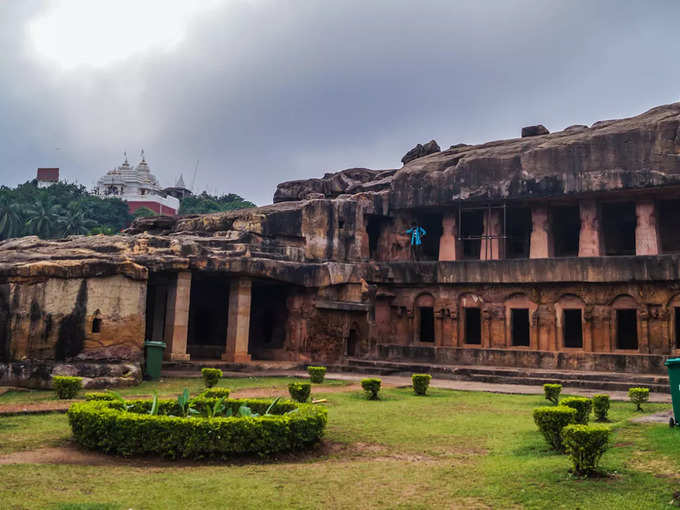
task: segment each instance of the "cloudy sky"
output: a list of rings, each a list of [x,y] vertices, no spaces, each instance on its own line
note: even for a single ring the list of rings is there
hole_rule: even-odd
[[[100,175],[120,163],[125,149],[135,163],[141,147],[162,184],[170,185],[181,172],[189,185],[199,160],[195,189],[237,193],[259,204],[270,203],[277,182],[314,176],[350,167],[397,168],[402,155],[416,143],[436,139],[442,147],[519,136],[521,126],[542,123],[552,131],[574,124],[637,114],[653,106],[680,100],[680,1],[575,0],[199,0],[0,0],[0,184],[14,185],[32,178],[38,166],[60,166],[64,177],[91,187]]]

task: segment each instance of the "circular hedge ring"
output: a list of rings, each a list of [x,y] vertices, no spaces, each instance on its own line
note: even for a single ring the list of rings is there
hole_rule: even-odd
[[[241,455],[252,455],[265,456],[278,452],[300,450],[317,443],[322,437],[327,420],[327,410],[319,406],[288,401],[279,401],[272,405],[272,401],[257,399],[233,399],[223,400],[226,414],[234,417],[217,416],[209,418],[205,417],[220,399],[198,397],[190,401],[189,405],[193,410],[191,417],[182,417],[183,411],[177,401],[164,400],[158,401],[157,414],[149,414],[152,407],[151,400],[120,401],[95,400],[72,404],[67,414],[75,441],[84,447],[112,454],[127,456],[160,455],[169,458],[184,458],[225,457]],[[253,412],[261,416],[240,416],[239,409],[245,405]],[[271,414],[265,414],[269,408]]]

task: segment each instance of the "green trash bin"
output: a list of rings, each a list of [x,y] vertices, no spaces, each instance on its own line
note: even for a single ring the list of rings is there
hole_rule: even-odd
[[[668,372],[672,398],[674,418],[670,418],[670,426],[680,426],[680,358],[670,358],[664,363],[668,368]]]
[[[166,346],[165,342],[155,341],[148,341],[143,342],[146,352],[145,377],[151,380],[159,380],[161,376],[161,370],[164,350]]]

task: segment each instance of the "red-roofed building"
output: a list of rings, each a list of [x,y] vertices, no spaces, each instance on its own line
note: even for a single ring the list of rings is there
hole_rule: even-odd
[[[37,168],[37,179],[38,187],[46,187],[59,182],[59,168]]]

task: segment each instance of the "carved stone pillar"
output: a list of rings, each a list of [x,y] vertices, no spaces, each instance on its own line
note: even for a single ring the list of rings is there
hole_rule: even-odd
[[[169,286],[166,306],[164,339],[166,343],[166,348],[164,352],[165,359],[175,361],[185,361],[190,359],[187,349],[187,338],[188,330],[191,284],[191,271],[177,272],[176,282]]]
[[[652,201],[642,201],[636,203],[636,211],[637,221],[635,233],[636,249],[636,255],[658,255],[660,251],[657,219],[655,203]]]
[[[224,360],[238,363],[249,362],[251,358],[248,352],[250,321],[252,280],[245,278],[239,278],[232,281],[230,287],[228,316],[226,348],[222,358]]]
[[[499,209],[488,209],[484,215],[484,233],[481,241],[480,260],[497,260],[503,258],[502,248],[503,244],[498,236],[502,234],[503,227],[502,222],[502,211]]]
[[[583,347],[584,351],[589,352],[594,352],[593,331],[593,306],[586,306],[583,310]]]
[[[457,218],[456,214],[451,214],[443,217],[442,223],[443,231],[440,238],[439,253],[439,261],[454,261],[461,258],[459,243],[457,239]]]
[[[601,256],[602,245],[601,238],[600,223],[597,204],[592,200],[580,202],[580,215],[581,225],[579,239],[579,248],[578,257],[594,257]]]
[[[530,258],[547,258],[552,256],[549,219],[547,207],[541,206],[532,208],[531,212],[532,216],[532,231],[530,239]]]

